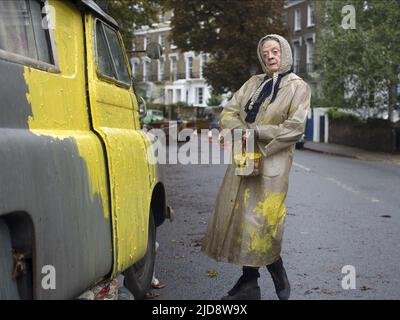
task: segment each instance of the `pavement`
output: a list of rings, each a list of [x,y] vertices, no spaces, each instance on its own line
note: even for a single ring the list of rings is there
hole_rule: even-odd
[[[395,154],[387,153],[372,151],[341,145],[326,143],[313,142],[307,141],[304,145],[304,149],[310,151],[326,154],[351,158],[360,159],[358,160],[377,161],[400,165],[400,153]]]

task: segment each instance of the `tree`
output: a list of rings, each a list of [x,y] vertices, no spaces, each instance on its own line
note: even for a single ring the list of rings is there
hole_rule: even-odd
[[[175,11],[171,22],[172,28],[171,39],[181,50],[186,51],[194,50],[200,52],[210,53],[211,59],[206,65],[203,74],[208,83],[212,86],[215,93],[224,93],[228,91],[235,91],[253,74],[262,72],[256,53],[257,45],[260,38],[265,35],[271,33],[285,34],[285,28],[283,22],[283,0],[169,0],[165,0],[166,8]]]
[[[127,50],[131,50],[132,48],[134,34],[134,30],[139,26],[150,25],[158,20],[158,14],[162,8],[160,7],[161,0],[95,0],[100,7],[117,21],[120,27],[123,39]]]
[[[318,0],[314,2],[317,7],[317,18],[321,26],[321,31],[318,36],[315,55],[321,78],[322,98],[326,106],[338,108],[350,108],[357,112],[364,117],[375,117],[384,110],[388,110],[389,120],[392,116],[392,110],[397,102],[396,87],[399,81],[400,51],[400,31],[398,27],[398,21],[400,21],[400,0],[345,0],[323,1]],[[346,29],[346,20],[351,11],[341,10],[345,5],[352,5],[355,10],[355,29]]]

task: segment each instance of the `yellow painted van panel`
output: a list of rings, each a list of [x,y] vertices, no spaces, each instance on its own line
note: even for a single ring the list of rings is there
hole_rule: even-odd
[[[28,125],[33,134],[49,136],[58,139],[72,139],[76,142],[79,154],[85,161],[90,179],[91,196],[99,195],[102,201],[105,218],[110,219],[106,169],[101,142],[90,129],[86,99],[85,84],[84,42],[82,17],[80,12],[71,4],[63,1],[49,1],[50,5],[54,6],[56,15],[54,34],[60,73],[51,73],[28,67],[24,67],[24,76],[28,89],[27,99],[32,109],[32,115],[28,120]]]
[[[137,104],[132,89],[125,88],[99,77],[96,65],[95,24],[95,19],[88,14],[85,18],[86,28],[86,42],[88,61],[88,73],[89,93],[93,127],[102,138],[106,146],[110,180],[111,207],[113,226],[114,250],[114,257],[115,261],[113,271],[114,275],[124,270],[142,257],[146,253],[148,233],[148,221],[151,197],[151,181],[147,157],[144,135],[139,129],[137,115]]]

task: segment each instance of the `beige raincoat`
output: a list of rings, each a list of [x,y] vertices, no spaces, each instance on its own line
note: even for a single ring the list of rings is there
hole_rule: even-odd
[[[284,203],[288,188],[288,179],[293,157],[295,143],[300,139],[304,132],[307,115],[310,105],[311,92],[308,84],[294,73],[290,73],[282,78],[277,96],[273,103],[269,105],[270,96],[261,106],[255,122],[251,124],[245,123],[246,113],[243,108],[263,81],[265,74],[256,75],[250,78],[234,95],[221,114],[221,127],[229,129],[251,128],[256,130],[258,135],[256,146],[263,155],[263,169],[261,175],[245,177],[235,175],[235,168],[233,164],[229,165],[217,198],[203,243],[202,250],[208,256],[216,260],[240,265],[260,267],[275,262],[280,256],[286,209]],[[276,81],[278,74],[283,74],[292,68],[292,55],[290,46],[284,38],[278,35],[268,35],[260,40],[257,53],[265,73],[268,73],[260,52],[262,41],[269,36],[279,40],[281,47],[281,65],[279,71],[271,76]]]

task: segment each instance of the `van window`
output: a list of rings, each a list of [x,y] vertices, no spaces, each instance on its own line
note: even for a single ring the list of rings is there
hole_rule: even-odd
[[[117,78],[116,77],[112,63],[112,60],[105,37],[101,24],[98,22],[96,29],[97,52],[98,64],[101,73],[106,76],[113,78]]]
[[[53,64],[53,60],[51,52],[49,33],[46,25],[41,26],[45,18],[42,13],[43,3],[38,0],[24,0],[0,1],[0,2],[0,49],[12,53],[51,64]]]
[[[96,27],[97,51],[99,68],[102,74],[111,77],[127,84],[131,84],[131,79],[128,70],[124,55],[122,49],[121,43],[117,34],[114,30],[97,20]]]

